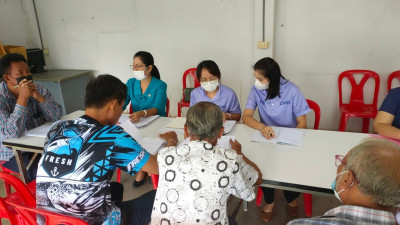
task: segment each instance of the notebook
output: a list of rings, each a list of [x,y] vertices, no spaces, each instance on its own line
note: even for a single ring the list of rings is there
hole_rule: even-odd
[[[304,132],[300,130],[291,128],[275,127],[271,127],[274,131],[276,138],[275,138],[268,140],[263,136],[261,132],[257,130],[254,134],[252,138],[253,143],[254,142],[259,142],[277,144],[283,144],[297,146],[302,146]]]

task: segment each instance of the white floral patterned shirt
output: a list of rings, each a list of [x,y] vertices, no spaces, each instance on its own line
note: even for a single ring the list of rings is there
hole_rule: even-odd
[[[255,169],[244,161],[241,155],[236,154],[235,150],[227,150],[216,147],[204,141],[192,141],[187,144],[179,147],[170,147],[162,149],[158,154],[159,174],[159,183],[153,209],[151,224],[228,224],[228,219],[226,211],[226,205],[228,198],[231,194],[248,201],[254,200],[255,196],[253,186],[258,178],[258,174]]]

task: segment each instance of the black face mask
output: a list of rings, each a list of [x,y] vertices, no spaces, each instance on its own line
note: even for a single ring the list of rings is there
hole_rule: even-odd
[[[33,81],[33,79],[32,75],[27,75],[29,76],[25,76],[17,78],[16,77],[17,83],[18,85],[22,80],[27,79],[29,81]]]

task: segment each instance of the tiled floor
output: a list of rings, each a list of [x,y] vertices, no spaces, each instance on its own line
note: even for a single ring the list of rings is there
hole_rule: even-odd
[[[248,203],[248,211],[246,212],[243,211],[243,206],[239,211],[236,220],[239,225],[256,225],[267,224],[261,220],[259,215],[261,211],[261,208],[256,206],[254,199],[253,201]],[[276,191],[276,203],[275,208],[274,215],[272,219],[268,224],[277,225],[285,224],[294,218],[289,215],[286,210],[286,205],[281,191]],[[134,179],[133,177],[127,174],[122,172],[121,181],[123,184],[125,189],[124,194],[124,200],[132,199],[143,194],[152,189],[152,185],[148,182],[140,188],[134,189],[131,186]],[[326,211],[339,205],[341,204],[332,194],[332,197],[327,197],[323,196],[313,195],[313,215],[322,215]],[[303,200],[302,195],[299,199],[300,207],[300,217],[305,217]],[[235,198],[228,206],[228,212],[230,215],[236,202]],[[0,195],[3,196],[4,194],[4,187],[2,181],[0,181]],[[9,224],[7,220],[2,219],[0,224]]]

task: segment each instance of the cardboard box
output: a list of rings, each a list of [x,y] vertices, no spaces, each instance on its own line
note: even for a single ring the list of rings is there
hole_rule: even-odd
[[[26,48],[24,46],[20,46],[6,45],[8,46],[4,46],[4,49],[6,53],[18,53],[24,56],[27,61],[27,57]]]

